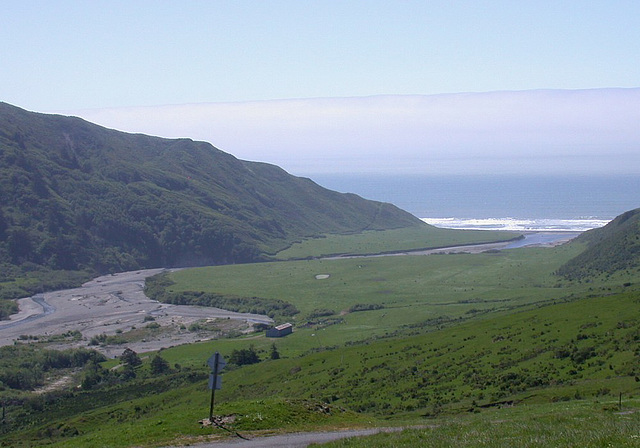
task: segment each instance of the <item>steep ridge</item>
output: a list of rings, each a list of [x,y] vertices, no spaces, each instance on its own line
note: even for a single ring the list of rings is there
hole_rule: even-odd
[[[603,274],[612,274],[618,271],[630,269],[637,269],[640,265],[640,208],[625,212],[603,227],[586,232],[577,238],[573,244],[582,244],[587,247],[582,253],[569,261],[558,270],[558,274],[570,279],[582,279]]]
[[[5,103],[0,104],[0,263],[16,266],[44,266],[50,269],[76,270],[87,269],[100,273],[161,266],[186,266],[257,261],[300,238],[328,233],[358,232],[365,229],[386,229],[423,225],[418,219],[390,204],[369,201],[355,195],[332,192],[307,179],[293,176],[276,166],[239,160],[207,143],[183,139],[167,139],[110,130],[77,118],[29,112]]]

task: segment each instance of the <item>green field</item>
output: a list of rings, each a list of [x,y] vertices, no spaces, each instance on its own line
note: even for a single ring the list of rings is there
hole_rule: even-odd
[[[295,333],[280,342],[289,355],[300,354],[310,349],[337,345],[402,332],[418,327],[420,331],[437,329],[441,325],[475,317],[479,318],[493,312],[505,312],[548,300],[561,300],[572,295],[587,293],[593,285],[563,282],[552,273],[565,261],[577,253],[575,248],[565,246],[556,248],[537,248],[503,251],[498,253],[360,258],[329,260],[309,260],[200,268],[175,272],[169,277],[176,283],[169,289],[174,292],[187,291],[204,291],[241,296],[283,300],[294,305],[301,312],[290,320],[296,327]],[[375,305],[382,308],[361,312],[349,312],[350,308],[358,304]],[[318,309],[331,315],[312,318]]]
[[[403,251],[447,247],[457,245],[476,244],[510,240],[518,237],[519,233],[490,231],[455,230],[438,228],[425,225],[416,227],[407,227],[398,229],[379,231],[367,231],[356,234],[343,235],[337,234],[330,234],[320,238],[311,238],[295,243],[288,248],[277,253],[274,258],[280,260],[296,259],[316,257],[324,257],[337,254],[374,254]]]
[[[553,273],[583,249],[576,244],[550,248],[530,248],[487,253],[286,261],[181,270],[170,274],[171,292],[200,291],[233,296],[285,300],[301,311],[291,318],[295,333],[280,339],[266,338],[262,332],[165,349],[159,352],[171,368],[163,374],[151,373],[152,353],[144,358],[133,379],[123,380],[115,360],[102,364],[112,382],[94,390],[67,390],[39,396],[26,396],[0,391],[0,397],[10,406],[0,446],[102,447],[163,446],[232,437],[224,430],[200,427],[198,421],[208,416],[209,398],[205,360],[217,350],[228,360],[234,351],[254,347],[262,362],[244,366],[229,365],[223,372],[223,387],[216,395],[216,415],[232,418],[227,427],[251,437],[284,432],[352,427],[417,426],[421,428],[354,441],[337,442],[331,446],[550,446],[637,446],[640,387],[640,295],[637,288],[640,273],[628,271],[570,282]],[[269,360],[269,351],[275,343],[281,359]]]
[[[542,440],[549,446],[577,430],[582,422],[589,422],[589,432],[580,435],[586,446],[598,446],[599,441],[627,441],[632,447],[637,434],[639,383],[640,306],[637,291],[627,288],[626,292],[565,302],[497,315],[407,337],[370,340],[361,344],[298,355],[286,354],[286,338],[276,341],[284,358],[239,368],[230,366],[223,372],[223,389],[217,393],[216,415],[236,417],[230,427],[250,437],[281,432],[348,427],[422,425],[428,428],[391,436],[379,436],[369,446],[410,446],[416,440],[435,440],[445,447],[452,431],[458,431],[453,439],[471,446],[483,444],[491,434],[486,428],[499,424],[496,440],[528,440],[531,447]],[[47,400],[33,400],[9,414],[9,419],[19,419],[23,428],[5,439],[9,446],[41,446],[43,438],[56,442],[53,446],[81,447],[104,446],[164,446],[175,440],[190,444],[209,436],[217,438],[229,435],[222,430],[202,429],[197,422],[207,416],[209,400],[204,362],[217,349],[227,358],[231,349],[267,340],[263,337],[209,342],[163,350],[161,355],[172,364],[182,362],[182,370],[162,377],[144,377],[149,368],[148,359],[137,371],[142,382],[126,383],[100,392],[68,392]],[[624,414],[619,414],[618,399],[622,397]],[[392,445],[384,445],[386,437]]]

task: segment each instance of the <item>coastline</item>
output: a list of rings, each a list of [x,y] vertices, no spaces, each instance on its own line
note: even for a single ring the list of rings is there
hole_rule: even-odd
[[[569,219],[529,218],[454,218],[450,217],[448,218],[419,218],[424,222],[435,227],[462,230],[480,230],[507,231],[524,233],[531,232],[557,232],[578,233],[605,226],[612,219],[592,218]]]

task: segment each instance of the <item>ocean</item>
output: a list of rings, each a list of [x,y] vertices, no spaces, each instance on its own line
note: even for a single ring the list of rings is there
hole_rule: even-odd
[[[531,231],[579,232],[602,226],[625,211],[640,207],[640,175],[583,176],[573,175],[560,176],[544,175],[535,176],[497,175],[402,175],[376,174],[325,173],[307,175],[322,186],[336,191],[355,193],[365,198],[391,203],[438,227],[468,229]]]

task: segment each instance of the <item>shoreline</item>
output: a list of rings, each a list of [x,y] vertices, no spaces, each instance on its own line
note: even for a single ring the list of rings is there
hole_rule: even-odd
[[[523,218],[418,218],[422,221],[437,228],[459,230],[476,230],[503,231],[524,233],[535,232],[578,233],[602,227],[609,223],[611,219],[590,218],[580,219],[562,219],[540,218],[535,219]]]
[[[523,232],[523,238],[509,245],[504,249],[512,249],[530,247],[553,247],[564,244],[572,240],[582,234],[584,232],[554,231],[532,231],[530,232]]]

